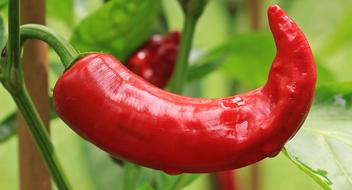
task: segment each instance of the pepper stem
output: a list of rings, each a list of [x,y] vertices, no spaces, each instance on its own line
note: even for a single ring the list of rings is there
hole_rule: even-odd
[[[69,186],[57,159],[52,145],[43,123],[33,104],[24,84],[23,73],[20,62],[21,41],[23,43],[25,39],[30,38],[32,32],[34,37],[37,33],[32,30],[23,30],[24,32],[23,39],[20,39],[20,31],[19,8],[19,0],[10,0],[8,9],[9,11],[9,32],[8,30],[9,38],[7,48],[5,48],[1,54],[0,65],[0,78],[2,83],[11,95],[23,116],[27,124],[27,126],[54,180],[58,188],[64,190],[69,189]],[[59,44],[60,40],[54,40],[52,35],[43,35],[38,35],[38,38],[51,43],[56,51],[62,56],[62,60],[68,63],[74,59],[78,53],[74,51],[59,49]],[[63,57],[67,55],[67,58]]]
[[[55,182],[58,189],[69,190],[69,185],[56,156],[53,146],[50,140],[46,130],[45,131],[44,125],[30,98],[26,89],[22,88],[23,89],[15,93],[11,93],[12,96],[25,120],[29,130],[38,147],[47,166]]]
[[[80,57],[79,53],[75,50],[71,44],[60,35],[58,34],[54,31],[49,28],[42,25],[32,24],[21,25],[20,30],[21,44],[22,44],[28,39],[37,39],[41,40],[45,42],[51,47],[52,47],[59,56],[62,62],[65,69],[67,69],[73,64],[76,59]]]
[[[185,22],[184,22],[182,34],[180,47],[179,52],[177,58],[176,67],[174,73],[170,82],[170,91],[177,93],[182,93],[182,91],[186,76],[187,72],[188,62],[192,44],[195,29],[197,22],[199,18],[203,12],[208,0],[178,0],[181,6],[184,13],[185,18]]]
[[[20,68],[20,49],[19,26],[19,0],[11,0],[8,5],[9,10],[8,14],[9,18],[9,22],[8,33],[9,33],[8,40],[9,41],[8,46],[8,51],[3,51],[1,55],[8,55],[8,59],[2,59],[0,67],[1,67],[1,76],[2,74],[1,80],[5,88],[12,88],[14,91],[16,86],[21,86],[23,82],[23,75]],[[6,80],[11,78],[13,80]]]
[[[182,35],[180,47],[177,59],[177,61],[174,73],[171,80],[170,90],[175,93],[177,93],[181,94],[184,85],[186,73],[187,73],[188,61],[192,44],[192,41],[196,24],[197,21],[198,20],[190,16],[186,16],[183,30]]]

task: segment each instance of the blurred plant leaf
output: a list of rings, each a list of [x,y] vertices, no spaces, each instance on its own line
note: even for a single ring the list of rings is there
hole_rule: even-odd
[[[242,34],[238,35],[234,38],[229,40],[226,45],[229,52],[230,52],[224,61],[223,68],[224,72],[234,79],[239,81],[242,86],[250,87],[257,87],[263,84],[264,81],[266,81],[269,69],[273,59],[275,55],[275,48],[273,40],[270,33],[249,33],[247,34]]]
[[[314,0],[307,0],[303,1],[292,1],[290,8],[287,12],[297,23],[306,35],[314,51],[322,47],[324,47],[324,45],[331,37],[331,35],[336,29],[343,19],[344,15],[349,11],[351,11],[352,1],[348,0],[333,0],[335,1],[327,0],[322,0],[318,1]]]
[[[72,25],[74,22],[74,1],[72,0],[63,0],[65,1],[59,0],[47,0],[46,3],[47,12],[48,16],[52,18],[61,20],[68,24],[68,25]]]
[[[201,78],[220,67],[222,68],[225,73],[233,79],[239,82],[242,87],[249,88],[253,88],[262,85],[267,79],[269,70],[275,55],[276,50],[272,36],[270,33],[263,32],[261,33],[245,33],[236,35],[236,37],[229,40],[212,51],[211,51],[198,60],[194,64],[190,66],[187,78],[188,81],[192,81]],[[318,75],[318,83],[331,81],[333,78],[332,74],[324,67],[320,63],[315,55]]]
[[[315,101],[308,117],[302,128],[297,134],[286,146],[286,154],[298,167],[304,171],[316,181],[325,189],[350,189],[352,186],[352,167],[351,163],[352,157],[352,111],[351,107],[352,103],[352,83],[333,83],[317,87]]]
[[[124,162],[124,171],[123,186],[123,190],[138,189],[156,189],[153,187],[155,175],[160,171],[158,171],[139,166],[135,164],[125,161]]]
[[[16,114],[15,112],[10,114],[6,117],[0,123],[0,143],[6,142],[6,140],[7,140],[16,133],[16,127],[17,129],[16,122]],[[1,15],[0,16],[0,48],[2,49],[4,45],[4,30],[5,32],[4,26],[3,19]],[[0,0],[0,9],[4,7],[3,6],[7,5],[7,0]]]
[[[121,189],[123,181],[123,172],[122,168],[115,164],[106,153],[99,149],[94,145],[87,142],[82,139],[81,143],[81,147],[82,155],[84,155],[85,160],[83,160],[89,172],[88,173],[92,179],[91,183],[94,185],[94,189]]]
[[[6,140],[7,140],[15,134],[17,129],[16,120],[16,115],[17,114],[13,113],[9,115],[5,118],[5,119],[1,121],[0,126],[0,143],[6,142]]]
[[[149,183],[145,182],[144,184],[136,188],[136,190],[155,190]]]
[[[0,9],[3,9],[6,5],[7,7],[8,0],[0,0]]]
[[[331,70],[327,68],[323,62],[318,56],[318,54],[314,54],[315,64],[316,62],[317,76],[317,83],[318,85],[323,84],[329,82],[335,81],[335,77],[331,71]]]
[[[328,39],[328,40],[320,50],[319,53],[323,55],[327,55],[331,54],[335,51],[338,51],[339,49],[344,47],[347,43],[351,43],[352,41],[352,26],[350,23],[352,20],[352,9],[348,11],[346,11],[345,15],[332,33]]]
[[[16,112],[12,112],[0,122],[0,143],[4,143],[5,142],[17,133],[17,124],[16,119],[17,114]],[[52,102],[52,97],[50,97],[50,106],[51,104],[50,111],[50,120],[56,119],[58,117],[55,111],[54,110]]]
[[[5,31],[3,19],[3,18],[0,14],[0,48],[2,49],[4,45]]]
[[[229,51],[231,51],[228,56],[225,60],[223,66],[224,71],[232,78],[239,81],[241,85],[250,88],[258,87],[264,83],[267,79],[269,70],[273,60],[275,56],[276,50],[272,36],[270,33],[250,33],[246,34],[238,35],[234,39],[230,40],[227,46]],[[317,67],[318,77],[318,83],[329,81],[331,81],[333,77],[329,71],[323,67],[315,56],[316,63]]]
[[[351,55],[352,47],[352,26],[350,23],[352,20],[352,10],[350,6],[348,10],[344,12],[344,15],[340,21],[337,25],[335,29],[329,36],[329,37],[319,50],[318,52],[320,56],[324,61],[325,64],[329,67],[331,72],[335,74],[337,79],[343,81],[351,81],[350,70],[352,69],[352,65],[349,63],[352,58],[352,53]]]
[[[191,82],[195,80],[200,79],[204,77],[208,74],[218,69],[222,64],[227,54],[226,47],[221,46],[217,48],[216,48],[205,55],[196,60],[194,63],[189,66],[187,74],[187,82]]]
[[[83,20],[75,30],[71,39],[72,44],[80,51],[85,52],[92,51],[109,53],[114,55],[122,61],[127,58],[130,53],[137,48],[140,44],[146,40],[151,33],[154,24],[160,11],[161,4],[161,0],[110,0]]]
[[[52,62],[54,63],[49,63],[50,65],[50,70],[53,72],[54,76],[58,78],[59,77],[63,74],[64,70],[64,69],[61,65],[61,64],[57,62]]]
[[[168,175],[161,171],[151,169],[139,166],[130,162],[124,161],[124,173],[123,188],[124,190],[137,189],[142,189],[146,188],[149,189],[151,188],[157,190],[179,190],[191,184],[199,175],[193,174],[184,174],[176,176],[172,176]]]
[[[176,176],[171,176],[166,174],[162,172],[159,172],[158,176],[156,178],[156,184],[157,190],[180,190],[189,185],[196,179],[201,175],[197,174],[184,174]]]
[[[295,1],[289,0],[280,0],[280,7],[281,7],[285,10],[291,9],[290,8],[294,2]]]

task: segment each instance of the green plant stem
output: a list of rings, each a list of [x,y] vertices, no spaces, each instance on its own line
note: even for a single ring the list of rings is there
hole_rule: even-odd
[[[31,133],[42,155],[51,174],[53,178],[56,183],[58,189],[62,190],[70,189],[65,176],[64,176],[58,161],[54,152],[54,148],[44,127],[44,125],[37,112],[25,88],[22,89],[22,90],[15,93],[11,93],[12,96],[22,114]]]
[[[12,65],[9,63],[13,63],[13,66],[17,67],[19,67],[20,61],[20,48],[19,27],[20,23],[19,16],[19,0],[11,0],[9,3],[9,26],[8,31],[9,35],[8,40],[8,59],[7,68],[5,72],[6,74],[10,74],[11,67]]]
[[[22,44],[28,39],[38,39],[43,41],[47,43],[51,47],[52,47],[59,56],[62,62],[65,69],[67,69],[73,64],[76,59],[80,57],[79,53],[74,49],[72,45],[61,36],[54,31],[49,28],[42,25],[32,24],[21,25],[20,30],[21,44]]]
[[[1,57],[1,74],[3,77],[1,82],[10,93],[23,116],[27,124],[27,126],[36,144],[39,149],[48,168],[58,188],[65,190],[70,188],[61,169],[55,155],[54,150],[48,135],[44,127],[44,125],[28,94],[24,84],[23,74],[20,63],[20,51],[21,46],[20,41],[19,0],[11,0],[9,3],[9,36],[8,45],[5,53]],[[68,62],[68,58],[64,60]]]
[[[187,72],[188,62],[189,57],[193,39],[193,37],[198,17],[194,17],[194,16],[190,14],[186,14],[185,16],[185,20],[182,35],[180,47],[177,59],[176,67],[170,84],[170,91],[181,94],[185,80]]]
[[[9,33],[8,40],[8,52],[7,50],[8,57],[7,61],[5,63],[3,73],[5,79],[9,79],[12,78],[5,86],[5,87],[10,86],[14,87],[15,86],[21,86],[23,82],[23,76],[21,72],[20,65],[20,48],[19,27],[20,23],[19,16],[19,0],[12,0],[10,1],[9,2],[9,10],[8,14],[9,18],[9,22],[8,33]]]

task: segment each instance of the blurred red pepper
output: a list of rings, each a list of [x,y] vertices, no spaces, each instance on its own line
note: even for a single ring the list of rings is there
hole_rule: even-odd
[[[236,183],[234,170],[226,170],[228,171],[219,172],[215,173],[215,183],[217,187],[216,190],[236,190]]]
[[[146,80],[158,87],[163,88],[168,82],[171,76],[175,66],[178,50],[180,39],[180,33],[175,31],[168,34],[167,36],[163,37],[159,35],[155,35],[148,40],[143,46],[134,53],[132,55],[128,60],[126,64],[126,67]]]

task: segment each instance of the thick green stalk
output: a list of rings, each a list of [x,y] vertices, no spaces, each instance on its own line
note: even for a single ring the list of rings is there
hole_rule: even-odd
[[[171,81],[170,91],[181,94],[186,77],[185,78],[188,66],[188,61],[192,45],[193,37],[197,21],[197,18],[189,14],[185,14],[185,20],[182,35],[181,42],[177,59],[176,67]]]
[[[9,38],[7,48],[1,56],[1,67],[2,83],[12,96],[23,116],[34,140],[41,153],[48,168],[58,188],[63,190],[70,189],[56,158],[52,144],[46,131],[44,125],[35,108],[30,98],[24,85],[23,75],[20,63],[20,50],[21,46],[20,42],[19,11],[19,0],[10,0],[9,3],[9,32],[8,30]]]
[[[197,22],[204,10],[208,1],[209,0],[178,0],[181,7],[184,13],[185,22],[184,22],[182,34],[181,42],[177,59],[176,67],[174,73],[170,82],[170,91],[181,94],[186,77],[189,57],[191,49],[194,33],[196,26]]]
[[[20,63],[20,48],[19,27],[20,23],[19,14],[19,0],[13,0],[9,1],[9,26],[8,31],[9,35],[8,40],[8,61],[5,73],[10,75],[11,71],[10,71],[12,65],[9,63],[13,63],[14,68],[18,68]]]
[[[21,86],[23,82],[23,76],[21,72],[20,65],[20,48],[19,27],[20,23],[19,16],[19,0],[13,0],[9,1],[9,10],[8,14],[9,18],[9,22],[8,33],[9,33],[8,40],[8,45],[7,50],[8,58],[4,65],[0,65],[5,69],[2,70],[4,77],[5,81],[7,79],[11,79],[12,80],[7,80],[5,85],[4,83],[4,85],[6,88],[10,87],[14,89],[12,90],[18,90],[13,88],[17,86]]]
[[[58,189],[66,190],[70,189],[65,176],[64,176],[58,161],[55,154],[53,146],[45,129],[44,125],[37,112],[25,88],[22,89],[22,90],[15,93],[11,93],[12,96],[22,114],[31,133],[36,143],[51,174],[56,184]]]

